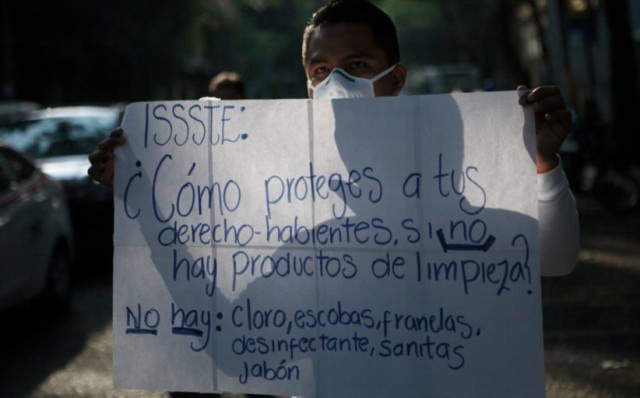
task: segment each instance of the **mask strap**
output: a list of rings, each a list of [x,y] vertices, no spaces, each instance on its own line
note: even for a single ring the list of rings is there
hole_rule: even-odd
[[[373,83],[374,83],[384,77],[396,68],[396,65],[397,67],[399,63],[395,63],[385,70],[380,73],[374,77],[369,80]]]

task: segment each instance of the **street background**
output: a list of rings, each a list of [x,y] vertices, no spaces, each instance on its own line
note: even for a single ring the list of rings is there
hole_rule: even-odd
[[[640,212],[620,217],[606,213],[588,194],[579,194],[578,199],[582,232],[582,247],[579,265],[570,276],[555,278],[543,278],[543,298],[547,396],[551,398],[637,398],[640,394],[640,239]],[[112,289],[109,264],[98,263],[89,265],[97,272],[87,272],[78,276],[75,301],[68,317],[57,320],[47,320],[34,308],[20,308],[3,315],[0,336],[0,397],[17,398],[106,398],[124,397],[169,398],[168,392],[156,392],[114,390],[112,382]],[[198,395],[184,394],[180,397],[190,397]]]
[[[578,200],[582,230],[582,250],[577,270],[567,277],[542,279],[547,390],[549,398],[640,397],[640,115],[640,2],[627,0],[371,0],[391,16],[397,26],[403,62],[411,71],[404,95],[478,91],[513,90],[519,85],[557,85],[574,117],[574,129],[562,150],[563,164]],[[94,2],[74,0],[35,2],[4,0],[0,1],[0,105],[26,101],[29,106],[44,108],[72,105],[120,105],[137,101],[196,99],[208,94],[209,80],[220,71],[231,70],[242,73],[250,99],[306,98],[306,82],[300,59],[301,35],[309,16],[326,0],[153,0]],[[169,397],[167,392],[116,391],[112,386],[112,287],[110,255],[79,263],[75,283],[75,299],[68,317],[51,320],[37,308],[24,306],[0,313],[0,398]],[[111,251],[111,240],[98,241]]]

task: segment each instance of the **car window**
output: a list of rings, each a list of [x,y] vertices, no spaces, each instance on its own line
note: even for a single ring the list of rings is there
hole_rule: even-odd
[[[28,154],[35,159],[73,155],[81,155],[91,153],[116,125],[116,116],[109,116],[93,116],[65,117],[55,117],[23,121],[11,124],[0,126],[0,140]]]
[[[5,148],[0,147],[0,195],[10,190],[15,190],[24,181],[30,178],[33,174],[36,167],[12,151]]]

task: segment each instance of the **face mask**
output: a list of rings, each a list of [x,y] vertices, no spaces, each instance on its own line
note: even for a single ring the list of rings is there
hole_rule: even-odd
[[[371,79],[362,78],[350,75],[341,68],[334,68],[329,75],[320,83],[316,87],[312,86],[311,81],[308,81],[308,87],[314,92],[314,99],[358,98],[372,98],[375,96],[374,91],[374,83],[388,74],[398,65],[396,63]]]

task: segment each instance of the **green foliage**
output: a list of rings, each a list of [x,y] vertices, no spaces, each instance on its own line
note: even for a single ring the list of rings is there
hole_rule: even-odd
[[[176,2],[165,0],[140,0],[133,2],[122,0],[106,2],[89,2],[77,0],[59,0],[55,2],[40,2],[37,6],[28,2],[13,2],[4,7],[5,18],[11,22],[5,33],[5,42],[11,43],[13,67],[7,69],[13,75],[3,78],[13,80],[17,90],[16,96],[37,100],[47,105],[74,102],[101,102],[165,97],[169,95],[172,80],[181,71],[185,57],[193,52],[193,40],[199,9],[199,0]]]
[[[499,2],[495,0],[449,0],[445,1],[429,0],[405,0],[401,1],[387,0],[381,0],[379,4],[392,18],[396,23],[404,61],[409,65],[418,65],[468,62],[472,63],[485,62],[487,47],[494,46],[498,43],[495,22]]]
[[[379,1],[379,6],[389,14],[396,24],[401,50],[402,62],[408,65],[421,65],[440,62],[446,59],[450,46],[446,40],[446,30],[442,25],[443,20],[440,2],[436,1],[414,0],[397,1],[393,0]]]
[[[259,98],[306,98],[305,78],[301,62],[301,39],[303,30],[313,12],[326,1],[266,0],[151,0],[95,2],[76,0],[59,0],[37,4],[13,1],[2,7],[4,18],[9,24],[2,42],[11,44],[3,51],[10,55],[4,65],[2,85],[11,80],[17,89],[14,97],[35,100],[46,104],[195,98],[205,95],[209,79],[220,70],[236,70],[245,76],[250,97]],[[449,0],[445,2],[433,0],[372,0],[391,15],[397,25],[403,62],[411,68],[434,63],[470,62],[489,68],[493,58],[490,47],[496,43],[494,21],[497,0]]]
[[[217,21],[209,33],[212,38],[211,53],[207,59],[211,60],[210,70],[213,74],[218,71],[231,69],[241,72],[246,78],[249,94],[257,98],[306,97],[305,79],[301,63],[301,39],[303,30],[310,15],[323,2],[319,1],[302,2],[291,0],[244,0],[239,2],[226,1],[213,10],[211,17]]]

